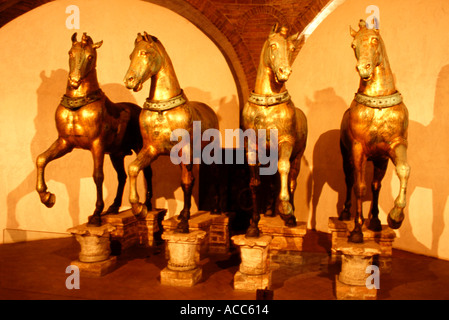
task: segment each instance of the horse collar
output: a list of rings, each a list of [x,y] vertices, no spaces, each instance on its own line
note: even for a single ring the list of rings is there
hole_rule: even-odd
[[[397,92],[393,94],[386,96],[371,97],[360,93],[356,93],[355,96],[354,100],[358,103],[373,108],[377,108],[379,109],[391,107],[399,104],[402,102],[402,98],[401,93]]]
[[[287,90],[283,92],[278,94],[268,95],[263,95],[252,92],[251,93],[248,99],[249,102],[260,106],[264,106],[267,107],[276,105],[289,101],[291,98]]]
[[[103,91],[100,89],[97,90],[92,92],[84,96],[80,97],[70,97],[64,94],[64,95],[61,100],[60,104],[69,109],[74,110],[101,99],[104,95]]]
[[[151,100],[148,97],[143,106],[143,109],[160,112],[172,109],[179,106],[184,104],[187,102],[187,98],[184,93],[182,89],[180,94],[174,97],[167,100],[155,101]]]

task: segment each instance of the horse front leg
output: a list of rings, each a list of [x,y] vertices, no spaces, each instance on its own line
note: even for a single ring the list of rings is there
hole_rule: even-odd
[[[357,203],[355,219],[354,228],[350,235],[348,239],[349,242],[358,243],[363,243],[363,238],[362,227],[364,222],[362,208],[364,198],[366,193],[365,171],[367,158],[363,151],[363,146],[359,143],[355,142],[353,146],[352,153],[353,161],[354,165],[355,181],[355,194]]]
[[[389,212],[388,217],[388,222],[389,226],[393,229],[398,229],[401,225],[404,219],[404,209],[406,205],[406,192],[408,180],[410,173],[410,167],[407,161],[407,147],[402,144],[395,148],[393,153],[391,157],[394,164],[396,168],[396,172],[399,178],[400,182],[400,188],[399,193],[395,201],[393,209]]]
[[[122,203],[123,193],[126,182],[127,177],[126,172],[124,166],[124,156],[120,155],[120,156],[110,154],[110,158],[114,168],[117,174],[118,185],[116,195],[112,205],[107,209],[106,214],[118,214],[119,210]]]
[[[150,166],[152,162],[156,159],[156,154],[150,151],[150,147],[141,149],[136,158],[129,166],[128,172],[129,176],[130,186],[130,190],[129,201],[132,207],[133,214],[139,217],[146,217],[148,209],[146,205],[139,202],[139,196],[137,190],[137,178],[140,171],[145,169]]]
[[[250,220],[250,225],[246,233],[246,237],[251,238],[255,238],[259,237],[260,233],[258,225],[260,218],[259,205],[258,198],[258,194],[261,182],[259,172],[259,166],[252,164],[249,165],[250,173],[250,182],[249,184],[251,192],[252,198],[253,207],[252,216]]]
[[[189,233],[189,225],[188,221],[190,218],[191,200],[192,192],[194,184],[194,177],[192,172],[193,164],[187,164],[181,163],[181,185],[184,195],[184,206],[181,212],[178,217],[179,222],[176,229],[176,232],[185,233]]]
[[[290,158],[292,153],[293,147],[291,143],[287,142],[283,142],[279,144],[279,151],[278,169],[280,177],[281,185],[279,196],[279,203],[278,207],[281,218],[284,220],[286,226],[291,227],[296,226],[296,219],[294,215],[293,207],[290,201],[289,179],[290,169]]]
[[[296,158],[292,161],[289,176],[289,181],[290,201],[293,209],[293,213],[295,211],[294,200],[294,196],[297,186],[297,178],[299,174],[301,167],[302,152],[295,157]]]
[[[152,210],[152,204],[151,202],[153,194],[152,183],[152,169],[150,165],[149,165],[143,169],[144,176],[145,180],[146,194],[145,207],[146,205],[147,210]]]
[[[104,173],[103,169],[104,159],[104,149],[100,142],[95,142],[91,150],[93,158],[94,166],[93,178],[96,186],[97,199],[96,201],[95,210],[92,216],[90,216],[87,225],[90,226],[101,226],[101,214],[104,208],[103,191]]]
[[[46,151],[38,156],[36,160],[37,174],[36,190],[40,197],[41,202],[49,208],[53,207],[55,203],[56,199],[55,195],[47,191],[47,186],[45,182],[45,169],[48,163],[72,151],[72,148],[67,141],[59,137]]]

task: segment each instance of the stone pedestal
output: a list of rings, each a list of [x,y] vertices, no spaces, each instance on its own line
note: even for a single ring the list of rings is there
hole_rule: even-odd
[[[66,230],[74,235],[79,243],[81,248],[79,255],[79,259],[75,261],[72,261],[71,265],[77,265],[82,275],[94,277],[102,276],[112,271],[116,264],[116,257],[111,257],[110,240],[110,235],[116,228],[110,224],[106,224],[98,227],[90,227],[85,224],[70,228]]]
[[[301,264],[303,261],[302,257],[303,239],[307,231],[307,227],[305,222],[297,222],[297,226],[293,227],[289,227],[285,226],[285,222],[279,216],[269,217],[261,216],[259,223],[259,227],[263,235],[267,235],[272,237],[272,240],[270,244],[270,254],[272,261],[282,264]]]
[[[364,225],[362,229],[364,240],[366,242],[373,241],[379,244],[382,252],[377,256],[374,257],[376,266],[377,264],[382,272],[383,273],[390,273],[392,268],[392,250],[393,242],[396,236],[396,233],[386,225],[382,225],[382,231],[371,231]],[[328,225],[332,238],[332,245],[331,252],[333,262],[340,260],[340,254],[336,248],[337,242],[340,240],[345,240],[354,227],[354,221],[341,221],[336,217],[330,217]]]
[[[162,232],[162,222],[168,209],[155,209],[147,213],[146,217],[142,218],[138,217],[139,242],[139,244],[143,246],[150,247],[157,246],[162,240],[161,236]]]
[[[199,211],[194,214],[192,214],[189,220],[189,232],[201,230],[206,232],[205,238],[201,246],[200,254],[204,255],[208,253],[225,253],[229,252],[230,245],[229,234],[229,218],[224,214],[217,215],[215,214],[211,214],[210,211]],[[179,223],[178,216],[176,216],[161,222],[165,231],[174,231]]]
[[[187,233],[179,233],[171,231],[165,231],[162,235],[162,239],[166,240],[166,247],[169,257],[168,266],[161,271],[161,284],[165,285],[176,286],[191,287],[201,280],[202,275],[202,271],[201,267],[198,263],[199,250],[202,242],[205,238],[207,232],[200,230]]]
[[[238,246],[240,250],[241,262],[239,269],[234,276],[234,290],[255,291],[259,289],[271,289],[271,278],[272,274],[269,263],[269,246],[272,240],[271,236],[264,235],[257,238],[246,238],[245,235],[236,235],[231,238],[235,245]]]
[[[335,249],[342,253],[341,260],[342,258],[341,272],[336,278],[336,295],[338,300],[373,300],[377,298],[377,288],[368,288],[366,281],[371,274],[372,273],[367,273],[367,268],[373,264],[373,256],[380,254],[381,250],[380,245],[372,241],[366,241],[363,243],[351,243],[346,240],[339,240],[336,242]]]

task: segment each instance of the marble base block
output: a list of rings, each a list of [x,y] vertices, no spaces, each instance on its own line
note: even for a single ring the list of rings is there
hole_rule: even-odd
[[[175,286],[186,286],[191,287],[201,280],[202,270],[198,263],[198,259],[201,243],[204,239],[206,235],[206,231],[198,230],[187,233],[179,233],[172,231],[165,231],[162,235],[162,239],[166,240],[166,247],[169,258],[168,265],[161,272],[161,284]]]
[[[109,214],[102,216],[102,224],[108,224],[112,225],[117,228],[111,232],[111,242],[119,244],[120,248],[118,253],[131,247],[139,243],[139,235],[138,222],[136,218],[131,209],[130,209],[117,213],[119,214]]]
[[[367,280],[371,273],[367,273],[367,268],[373,264],[373,256],[380,254],[381,250],[380,245],[372,241],[366,241],[363,243],[353,243],[349,242],[345,239],[336,241],[336,250],[342,253],[341,260],[342,258],[341,272],[336,278],[336,293],[337,299],[346,300],[359,300],[376,299],[377,295],[377,288],[368,288],[367,284]]]
[[[153,247],[158,245],[162,241],[161,236],[163,230],[162,225],[167,209],[155,209],[148,212],[144,218],[139,217],[138,220],[139,244],[146,247]]]
[[[71,265],[76,265],[80,270],[80,274],[88,276],[102,276],[114,269],[116,262],[116,258],[110,256],[111,252],[110,245],[110,235],[116,228],[110,224],[106,224],[98,227],[91,227],[85,224],[70,228],[67,231],[73,234],[76,238],[80,245],[79,260],[72,261]]]
[[[271,272],[269,262],[269,246],[272,240],[272,236],[263,235],[257,238],[246,238],[245,235],[236,235],[231,238],[235,245],[240,248],[241,263],[237,272],[234,276],[234,289],[248,291],[257,291],[257,289],[271,289]]]
[[[303,261],[302,255],[303,245],[303,239],[307,231],[307,227],[305,222],[297,222],[297,226],[293,227],[289,227],[285,226],[285,223],[280,216],[270,217],[261,216],[259,223],[259,227],[263,235],[267,235],[272,237],[272,240],[270,244],[270,254],[272,261],[282,264],[301,264]]]

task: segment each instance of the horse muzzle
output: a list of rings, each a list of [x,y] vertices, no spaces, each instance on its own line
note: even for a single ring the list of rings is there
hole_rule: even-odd
[[[276,73],[276,78],[279,83],[286,82],[289,78],[290,75],[292,71],[293,70],[289,67],[279,67]]]
[[[137,79],[133,76],[125,76],[124,81],[125,86],[129,89],[131,89],[135,92],[137,92],[141,90],[142,88],[142,82]]]

